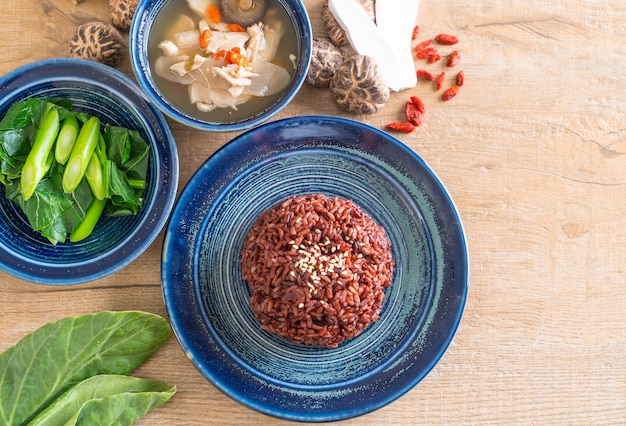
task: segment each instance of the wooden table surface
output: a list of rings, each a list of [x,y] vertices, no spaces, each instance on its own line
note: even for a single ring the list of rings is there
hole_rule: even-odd
[[[418,18],[423,39],[442,32],[458,35],[462,64],[448,71],[445,87],[450,86],[457,71],[463,69],[467,78],[457,98],[443,103],[431,83],[420,81],[415,88],[395,93],[383,110],[372,116],[351,115],[336,107],[328,91],[306,86],[276,118],[320,112],[357,119],[377,127],[402,119],[404,102],[412,95],[420,95],[427,107],[423,125],[411,134],[397,136],[427,161],[448,188],[464,222],[470,254],[470,290],[463,319],[450,347],[431,373],[405,396],[376,412],[340,423],[348,425],[413,424],[568,424],[624,424],[626,420],[626,150],[626,16],[622,0],[519,1],[515,0],[438,1],[420,0]],[[54,319],[96,311],[137,309],[165,315],[160,285],[161,235],[147,251],[125,269],[98,281],[67,287],[38,286],[0,272],[0,351],[7,348],[25,334]],[[39,59],[68,56],[67,42],[78,25],[94,19],[109,21],[107,0],[85,0],[76,7],[70,0],[26,0],[0,3],[0,74]],[[288,424],[241,406],[217,390],[195,370],[173,336],[136,374],[177,385],[179,391],[172,400],[140,421],[142,425]],[[198,167],[237,133],[204,133],[170,122],[180,153],[180,191]],[[325,33],[320,16],[322,0],[305,0],[316,36]],[[439,73],[445,66],[416,61],[416,65]],[[117,67],[132,76],[128,59]]]

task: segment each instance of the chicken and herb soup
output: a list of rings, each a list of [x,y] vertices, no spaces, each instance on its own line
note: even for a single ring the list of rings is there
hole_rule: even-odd
[[[231,122],[259,114],[272,105],[290,83],[294,72],[298,53],[297,38],[291,19],[279,0],[180,0],[169,3],[156,20],[149,45],[149,57],[156,86],[172,105],[189,115],[206,121]]]

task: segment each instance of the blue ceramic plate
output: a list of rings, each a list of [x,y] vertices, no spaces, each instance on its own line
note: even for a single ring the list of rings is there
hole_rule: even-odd
[[[313,116],[273,121],[239,136],[210,157],[187,184],[175,208],[165,236],[162,258],[162,283],[167,312],[177,338],[193,364],[210,382],[238,402],[263,413],[290,420],[316,422],[346,419],[373,411],[395,400],[420,382],[442,356],[459,325],[468,289],[468,255],[462,224],[449,194],[434,173],[408,146],[384,132],[349,119]],[[296,345],[261,330],[248,305],[249,291],[240,274],[240,252],[246,232],[261,212],[287,197],[310,193],[319,193],[351,199],[387,230],[396,264],[393,285],[386,289],[381,319],[359,336],[333,349]]]
[[[136,84],[129,78],[115,69],[91,61],[76,59],[53,59],[31,63],[0,77],[0,117],[3,117],[13,103],[29,97],[62,97],[72,99],[74,108],[99,117],[102,122],[138,130],[151,147],[147,187],[144,192],[144,203],[138,215],[112,218],[103,216],[91,236],[81,242],[53,245],[32,230],[19,208],[5,197],[4,186],[0,184],[0,269],[24,280],[51,285],[67,285],[98,279],[125,267],[147,249],[163,228],[174,204],[178,181],[178,157],[176,145],[164,116],[152,106]]]

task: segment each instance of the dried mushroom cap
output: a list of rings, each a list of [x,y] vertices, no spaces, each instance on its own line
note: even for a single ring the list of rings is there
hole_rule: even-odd
[[[103,22],[96,21],[83,24],[79,27],[69,43],[69,53],[71,57],[80,58],[96,61],[107,65],[114,66],[123,56],[126,50],[126,46],[124,40],[118,30],[111,25]]]
[[[130,28],[134,14],[140,0],[109,0],[109,5],[111,21],[117,28],[124,31],[128,31]]]
[[[327,2],[322,6],[321,16],[329,38],[335,46],[344,46],[349,44],[349,41],[343,29],[333,15],[329,7]],[[373,21],[375,21],[375,0],[358,0],[358,2],[363,8]]]
[[[379,73],[376,61],[372,57],[361,55],[354,55],[344,61],[342,65],[337,69],[330,83],[330,89],[336,102],[344,109],[349,112],[364,114],[372,114],[382,109],[389,99],[390,94],[388,85]]]
[[[219,0],[219,4],[223,19],[228,22],[238,24],[244,27],[248,27],[263,19],[267,9],[267,5],[265,0]]]
[[[327,38],[313,38],[312,55],[306,79],[307,83],[315,87],[328,87],[333,76],[334,76],[336,69],[340,66],[343,61],[343,56],[341,51]]]

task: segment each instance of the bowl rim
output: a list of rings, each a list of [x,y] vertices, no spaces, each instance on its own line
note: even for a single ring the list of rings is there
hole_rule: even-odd
[[[161,268],[163,293],[166,310],[175,335],[192,363],[208,381],[234,400],[248,407],[268,415],[292,421],[315,422],[340,421],[374,411],[396,400],[414,387],[430,372],[443,356],[457,331],[461,321],[469,289],[469,253],[463,224],[453,201],[443,183],[419,155],[403,143],[389,134],[367,124],[344,118],[325,116],[301,116],[272,121],[236,137],[221,148],[200,167],[185,186],[172,214],[172,219],[167,227],[163,245]],[[421,168],[441,197],[441,202],[448,210],[444,215],[454,219],[454,223],[449,225],[452,230],[451,238],[457,244],[454,256],[454,270],[448,278],[459,292],[452,295],[451,300],[440,301],[439,312],[446,311],[446,322],[451,328],[444,330],[436,330],[431,326],[427,332],[436,338],[436,347],[428,351],[434,356],[424,361],[416,375],[400,382],[400,389],[380,391],[375,401],[330,412],[294,412],[251,397],[234,384],[220,377],[215,368],[228,369],[231,362],[238,370],[248,368],[238,364],[238,360],[228,348],[208,349],[203,347],[197,336],[184,329],[187,325],[213,333],[213,327],[209,324],[197,324],[205,319],[198,305],[192,298],[198,295],[198,283],[194,283],[197,272],[188,270],[172,272],[186,260],[197,261],[197,248],[190,247],[194,241],[188,241],[185,232],[197,233],[205,227],[186,223],[198,216],[197,210],[189,217],[186,211],[193,208],[187,205],[202,197],[196,191],[209,174],[215,180],[214,172],[221,173],[220,166],[232,155],[245,149],[245,145],[261,141],[259,134],[274,129],[301,134],[302,130],[297,127],[308,123],[323,123],[329,126],[345,126],[380,137]],[[210,351],[216,365],[207,365],[206,351]],[[210,204],[203,213],[205,218],[216,207]],[[293,137],[299,140],[306,138],[311,139],[310,135]],[[181,243],[188,254],[180,254]],[[403,372],[396,369],[397,365],[392,369],[399,374]],[[191,292],[181,297],[181,292]],[[219,335],[214,341],[221,342]],[[249,150],[251,156],[255,150]],[[373,394],[375,389],[368,389]]]
[[[223,132],[248,130],[261,124],[272,118],[286,107],[298,93],[305,81],[310,64],[312,52],[313,36],[311,23],[305,5],[299,0],[278,0],[283,6],[294,22],[300,25],[302,32],[297,34],[300,40],[299,46],[302,50],[299,56],[306,58],[296,69],[286,92],[279,100],[267,109],[251,118],[228,123],[208,122],[183,113],[172,106],[160,93],[152,82],[150,75],[150,69],[145,52],[148,40],[148,34],[154,22],[145,22],[145,16],[155,7],[164,5],[168,0],[155,1],[151,0],[140,0],[134,14],[129,33],[129,52],[133,72],[141,88],[152,102],[166,115],[172,119],[182,124],[205,131]],[[290,2],[289,6],[286,2]]]
[[[84,283],[105,277],[126,267],[144,252],[155,240],[165,225],[175,202],[179,176],[179,163],[177,147],[171,130],[163,114],[153,106],[134,81],[119,70],[96,62],[78,58],[52,58],[37,61],[20,66],[0,77],[0,107],[8,109],[13,103],[34,94],[41,89],[54,90],[81,86],[83,82],[88,83],[90,89],[96,88],[103,96],[116,98],[115,102],[131,112],[135,112],[152,125],[142,130],[147,134],[153,157],[162,166],[157,171],[155,186],[160,187],[152,201],[141,208],[151,208],[137,225],[136,229],[125,237],[121,244],[106,252],[83,261],[74,263],[54,263],[28,258],[11,250],[4,242],[0,242],[0,269],[18,278],[38,284],[61,286]],[[60,251],[71,244],[56,244]],[[143,117],[147,112],[148,118]]]

